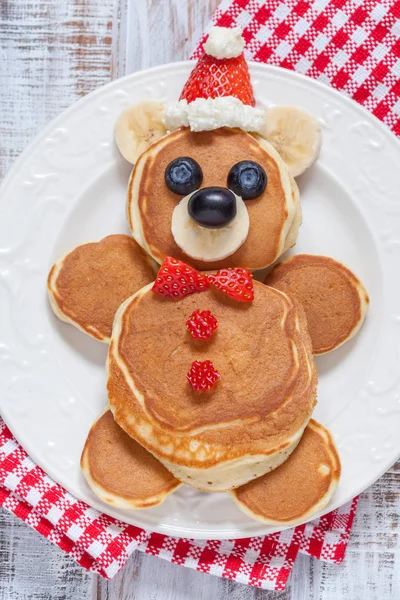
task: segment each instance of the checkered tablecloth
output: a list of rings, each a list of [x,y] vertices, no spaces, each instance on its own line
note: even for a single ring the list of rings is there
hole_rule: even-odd
[[[69,554],[83,567],[111,579],[123,566],[134,551],[139,550],[177,564],[254,586],[271,589],[283,590],[298,553],[303,552],[320,559],[335,562],[343,561],[356,506],[356,500],[329,514],[311,523],[269,536],[226,541],[181,539],[155,533],[127,524],[101,513],[75,498],[51,479],[35,464],[12,436],[5,424],[0,420],[0,504]]]
[[[73,497],[44,473],[26,454],[0,419],[0,504],[67,552],[82,566],[108,578],[113,577],[123,566],[134,551],[139,550],[184,566],[261,588],[283,590],[298,553],[306,553],[318,559],[335,562],[343,560],[357,504],[357,499],[324,517],[302,526],[269,536],[227,541],[179,539],[158,534],[125,524],[95,510]],[[269,63],[298,71],[339,89],[363,105],[400,136],[400,2],[368,0],[268,0],[224,0],[216,12],[212,23],[224,26],[242,26],[246,42],[245,52],[248,59]],[[200,56],[204,35],[193,56]]]
[[[389,126],[395,134],[400,136],[400,0],[223,0],[216,12],[211,25],[242,27],[246,42],[245,55],[247,59],[271,64],[299,72],[341,90],[370,111]],[[197,58],[202,52],[202,44],[207,34],[205,33],[193,56]]]

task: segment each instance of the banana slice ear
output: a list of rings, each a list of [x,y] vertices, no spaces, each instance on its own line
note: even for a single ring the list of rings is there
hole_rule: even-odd
[[[262,135],[279,153],[288,166],[293,177],[297,177],[306,171],[315,161],[319,154],[321,146],[321,129],[320,125],[313,115],[302,109],[291,106],[276,106],[266,110],[266,124]]]
[[[153,143],[165,135],[167,131],[163,121],[166,108],[162,102],[156,101],[143,101],[134,105],[122,112],[117,121],[115,127],[115,140],[120,152],[125,159],[133,165],[142,153]]]

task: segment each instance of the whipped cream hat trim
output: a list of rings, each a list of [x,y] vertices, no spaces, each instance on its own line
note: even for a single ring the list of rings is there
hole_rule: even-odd
[[[262,133],[265,128],[266,120],[266,111],[248,105],[244,105],[240,100],[232,96],[227,97],[209,98],[199,98],[190,103],[185,100],[180,100],[167,108],[164,120],[166,128],[171,131],[181,127],[188,127],[194,132],[214,130],[223,127],[239,128],[245,131],[252,132]]]
[[[189,127],[193,132],[214,130],[223,127],[230,127],[239,128],[245,131],[263,134],[266,123],[265,110],[255,108],[252,106],[243,104],[239,99],[232,95],[213,98],[198,98],[189,103],[185,100],[181,100],[169,106],[166,111],[164,122],[167,130],[171,131],[181,127]],[[240,28],[213,27],[204,46],[204,50],[206,54],[220,60],[235,58],[242,54],[245,44]]]

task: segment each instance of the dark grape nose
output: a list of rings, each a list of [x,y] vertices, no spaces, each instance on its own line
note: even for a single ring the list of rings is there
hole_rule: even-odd
[[[200,225],[207,228],[221,228],[229,224],[235,217],[237,213],[236,199],[234,193],[226,188],[214,186],[216,187],[204,187],[195,192],[190,198],[188,204],[188,211],[191,218]]]

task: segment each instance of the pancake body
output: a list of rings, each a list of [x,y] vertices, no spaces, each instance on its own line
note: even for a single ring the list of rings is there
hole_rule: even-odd
[[[54,313],[62,320],[70,323],[82,331],[103,342],[109,342],[115,312],[123,301],[145,285],[154,279],[153,262],[138,244],[128,235],[119,234],[108,236],[100,241],[82,244],[66,254],[52,267],[48,277],[48,295]]]
[[[301,221],[301,211],[297,187],[286,165],[272,146],[262,138],[236,129],[221,128],[213,131],[193,132],[185,128],[181,128],[162,138],[140,156],[131,174],[127,198],[127,217],[133,235],[139,244],[160,264],[169,255],[189,263],[199,270],[210,270],[225,267],[243,267],[254,270],[263,268],[271,264],[289,247],[295,243]],[[183,197],[170,191],[164,182],[164,173],[167,166],[172,160],[181,156],[190,156],[198,162],[204,174],[201,187],[214,186],[227,186],[228,173],[233,165],[243,160],[252,160],[261,164],[267,173],[268,181],[265,191],[258,198],[245,202],[250,220],[249,234],[242,246],[228,258],[214,262],[207,262],[191,259],[176,244],[171,232],[172,212]]]
[[[147,286],[123,304],[116,315],[108,358],[108,391],[110,407],[118,424],[131,436],[151,452],[182,482],[207,491],[219,491],[231,489],[265,473],[281,464],[295,448],[310,417],[316,401],[317,376],[304,313],[287,295],[254,281],[255,299],[251,304],[238,303],[213,288],[177,301],[169,301],[151,292],[151,286]],[[193,360],[211,360],[222,376],[212,391],[198,393],[191,388],[185,377]],[[207,344],[192,339],[186,328],[186,321],[195,309],[210,310],[219,322],[218,330]]]
[[[231,492],[232,497],[240,509],[252,519],[268,524],[294,525],[305,521],[326,506],[335,491],[340,477],[341,469],[339,457],[333,440],[330,434],[322,425],[311,419],[297,447],[285,463],[272,472]]]
[[[340,346],[355,335],[363,324],[369,304],[369,300],[366,290],[360,281],[349,269],[339,262],[329,257],[303,254],[291,257],[275,266],[265,279],[264,283],[291,295],[302,304],[306,314],[314,354],[324,354]]]
[[[172,492],[177,488],[180,484],[167,469],[140,445],[126,434],[115,422],[111,413],[108,409],[94,424],[90,431],[84,447],[81,459],[81,468],[90,486],[94,492],[102,501],[120,508],[137,509],[144,509],[160,504]]]

